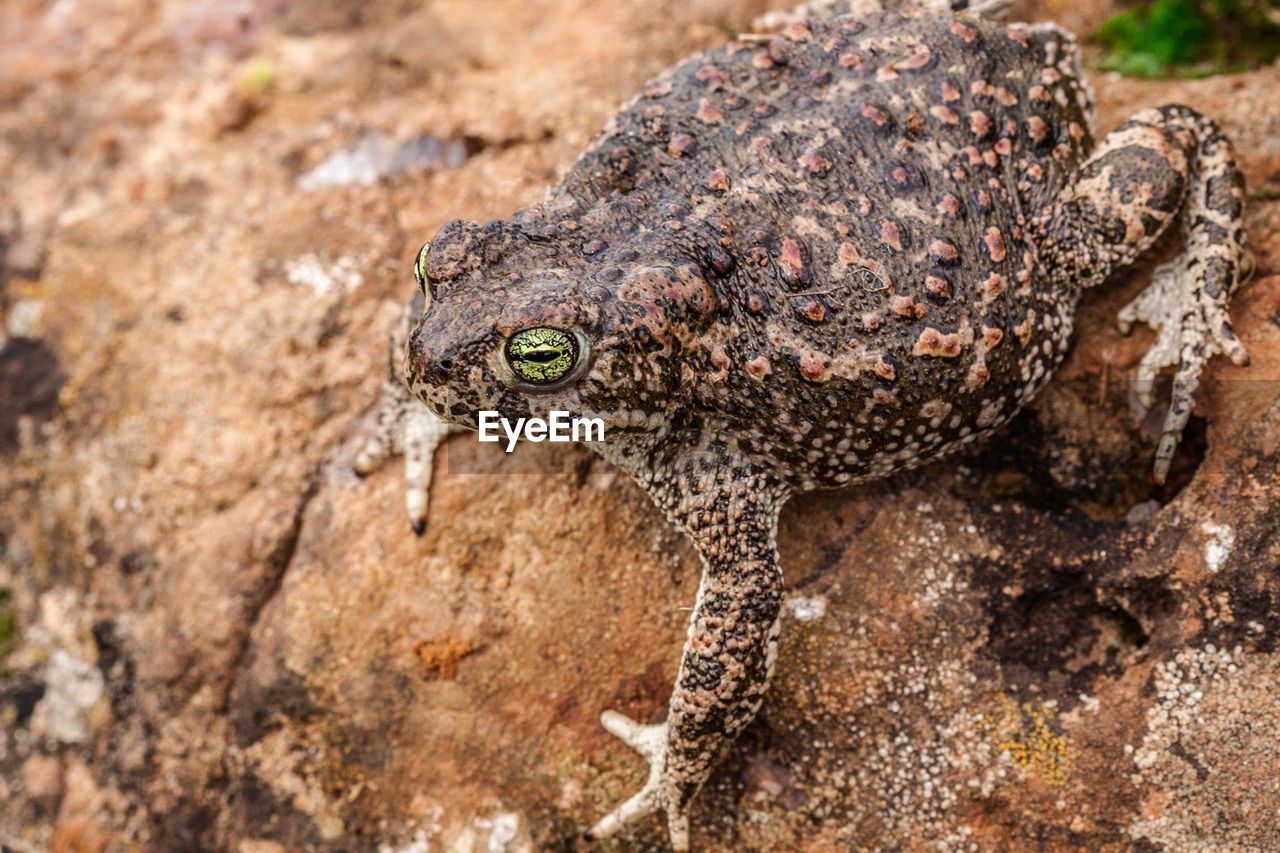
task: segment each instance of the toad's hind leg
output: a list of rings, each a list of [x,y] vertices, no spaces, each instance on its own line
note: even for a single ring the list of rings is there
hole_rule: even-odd
[[[1155,378],[1163,368],[1175,367],[1171,396],[1154,462],[1155,479],[1163,483],[1193,406],[1193,395],[1207,360],[1222,352],[1240,366],[1248,363],[1246,351],[1233,332],[1227,309],[1232,293],[1252,273],[1252,258],[1247,249],[1243,221],[1244,184],[1228,140],[1215,122],[1187,107],[1174,105],[1140,112],[1107,138],[1039,224],[1051,269],[1059,264],[1074,272],[1086,286],[1102,282],[1113,269],[1133,262],[1175,220],[1180,227],[1184,247],[1177,257],[1157,269],[1148,287],[1118,314],[1121,330],[1127,333],[1138,320],[1158,331],[1157,341],[1138,365],[1136,390],[1143,405],[1153,407]]]

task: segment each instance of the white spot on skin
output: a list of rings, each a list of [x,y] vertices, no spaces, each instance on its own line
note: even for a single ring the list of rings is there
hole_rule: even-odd
[[[1201,526],[1202,532],[1209,537],[1204,547],[1205,560],[1208,570],[1212,573],[1217,573],[1230,555],[1235,545],[1235,533],[1232,527],[1211,521],[1205,521]]]
[[[352,292],[363,283],[363,276],[356,258],[344,255],[330,262],[323,260],[317,255],[313,253],[286,261],[284,267],[286,278],[291,284],[308,286],[319,296],[325,296],[335,291]]]

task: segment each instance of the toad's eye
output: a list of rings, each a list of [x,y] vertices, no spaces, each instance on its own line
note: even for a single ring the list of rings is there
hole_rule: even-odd
[[[569,375],[579,361],[582,347],[578,338],[572,333],[548,327],[535,327],[520,331],[508,339],[504,348],[504,355],[511,370],[522,381],[539,385],[554,383]]]
[[[426,264],[431,245],[428,241],[422,247],[417,255],[414,265],[413,271],[415,280],[419,289],[424,295],[429,296],[426,285]]]

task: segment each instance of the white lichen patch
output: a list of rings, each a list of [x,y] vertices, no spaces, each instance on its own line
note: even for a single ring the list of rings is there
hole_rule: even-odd
[[[911,543],[923,554],[937,555],[938,559],[930,559],[924,564],[922,574],[923,588],[917,599],[917,604],[923,607],[933,607],[947,600],[965,594],[969,588],[968,582],[956,567],[964,561],[966,554],[961,550],[950,550],[961,538],[934,514],[932,504],[923,503],[916,506],[918,514],[917,523],[921,531],[917,542]],[[971,525],[962,529],[966,534],[973,530]]]
[[[335,292],[352,292],[364,282],[358,259],[345,255],[332,260],[323,259],[314,252],[300,257],[287,260],[284,265],[286,279],[292,284],[310,287],[317,296],[325,296]]]
[[[1135,770],[1132,778],[1147,798],[1128,831],[1131,839],[1153,842],[1170,851],[1280,850],[1280,821],[1259,819],[1260,814],[1280,815],[1280,754],[1272,747],[1280,741],[1280,710],[1274,700],[1275,685],[1280,682],[1280,666],[1273,659],[1246,656],[1239,647],[1229,651],[1211,645],[1182,651],[1157,666],[1154,677],[1157,698],[1147,714],[1147,733],[1132,754]]]
[[[104,682],[101,672],[92,664],[74,657],[61,649],[52,652],[43,674],[45,692],[34,712],[32,730],[52,741],[65,744],[79,744],[88,740],[90,732],[90,713],[104,693]]]
[[[394,846],[388,843],[381,844],[378,849],[378,853],[431,853],[430,838],[425,830],[419,830],[407,841],[399,846]]]
[[[9,336],[17,338],[35,338],[40,336],[40,322],[45,304],[44,299],[19,299],[10,308],[5,319],[5,330]]]
[[[869,719],[879,719],[878,711],[888,711],[889,719],[935,721],[928,730],[905,724],[889,735],[872,727],[852,727],[851,734],[880,741],[873,754],[849,771],[846,784],[852,791],[877,791],[877,796],[859,802],[849,824],[850,840],[857,838],[857,827],[873,817],[883,824],[884,838],[930,838],[934,850],[977,850],[968,839],[970,829],[955,818],[958,805],[976,795],[989,797],[1008,767],[982,728],[982,715],[972,710],[974,680],[962,661],[932,660],[922,652],[912,651],[909,659],[885,674],[885,681],[866,691],[863,708]]]
[[[787,612],[796,620],[802,622],[811,622],[820,619],[827,614],[827,599],[823,596],[813,596],[791,595],[786,599],[785,606]]]
[[[488,816],[474,816],[447,845],[444,849],[479,853],[528,853],[534,849],[526,834],[521,831],[522,820],[518,814],[509,812],[501,812]]]
[[[368,133],[352,148],[334,153],[298,179],[298,188],[305,190],[352,185],[371,185],[381,179],[405,171],[418,169],[457,168],[469,157],[465,141],[457,139],[443,139],[429,135],[403,141],[378,133]]]
[[[1217,523],[1212,521],[1204,521],[1201,526],[1201,530],[1207,538],[1204,547],[1205,564],[1211,573],[1217,573],[1222,567],[1231,554],[1235,544],[1235,531],[1230,525]]]

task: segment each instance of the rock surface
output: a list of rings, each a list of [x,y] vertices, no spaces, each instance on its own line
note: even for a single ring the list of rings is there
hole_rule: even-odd
[[[574,849],[579,831],[638,785],[643,767],[596,722],[608,706],[645,720],[662,715],[697,578],[696,560],[632,484],[584,449],[528,445],[508,457],[463,435],[450,440],[441,458],[426,536],[409,533],[395,469],[360,482],[349,467],[383,372],[386,332],[408,290],[408,257],[449,218],[492,219],[536,199],[632,90],[672,61],[787,3],[756,0],[382,3],[16,0],[0,12],[0,589],[0,846],[36,849]],[[1088,297],[1077,322],[1077,347],[1047,392],[988,448],[861,490],[798,498],[783,513],[780,540],[790,591],[777,679],[761,713],[694,808],[694,841],[701,849],[1279,849],[1280,797],[1280,227],[1280,68],[1166,84],[1095,78],[1105,130],[1141,107],[1181,100],[1221,119],[1237,144],[1252,193],[1248,221],[1260,271],[1232,311],[1254,363],[1244,370],[1217,359],[1199,393],[1199,418],[1166,488],[1149,482],[1155,423],[1137,411],[1128,379],[1150,335],[1119,336],[1113,315],[1143,284],[1138,274]],[[1088,28],[1106,6],[1043,3],[1020,15]],[[660,847],[655,820],[616,846]]]

